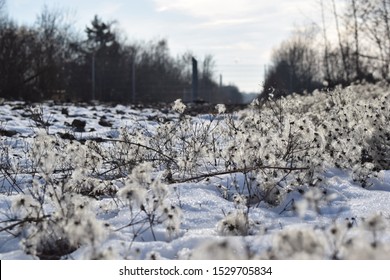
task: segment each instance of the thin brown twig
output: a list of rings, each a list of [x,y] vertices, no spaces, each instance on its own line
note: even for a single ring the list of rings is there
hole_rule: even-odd
[[[174,183],[184,183],[186,182],[199,180],[211,177],[229,174],[238,173],[247,173],[251,171],[257,170],[268,169],[280,170],[293,171],[301,171],[310,169],[307,167],[288,167],[268,166],[259,166],[255,167],[252,167],[236,169],[224,171],[215,172],[204,174],[198,175],[193,177],[181,179],[172,179],[171,182]]]
[[[177,164],[175,159],[165,154],[158,150],[153,148],[139,143],[133,142],[127,140],[111,139],[102,139],[103,141],[112,142],[117,142],[131,145],[140,147],[154,152],[162,156],[171,161],[177,166],[179,164]]]
[[[36,222],[40,222],[49,217],[50,217],[50,215],[46,215],[38,218],[26,218],[22,220],[15,220],[15,223],[12,224],[8,226],[1,228],[0,227],[0,232],[7,231],[12,229],[17,226],[22,225],[26,223]]]

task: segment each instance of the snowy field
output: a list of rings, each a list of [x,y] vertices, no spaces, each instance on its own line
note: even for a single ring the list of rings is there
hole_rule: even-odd
[[[212,113],[195,115],[179,101],[164,109],[136,108],[122,105],[28,104],[17,102],[3,102],[0,107],[0,259],[315,259],[390,259],[390,170],[389,86],[381,85],[363,85],[277,100],[255,102],[245,110],[227,113],[223,105],[218,105]]]

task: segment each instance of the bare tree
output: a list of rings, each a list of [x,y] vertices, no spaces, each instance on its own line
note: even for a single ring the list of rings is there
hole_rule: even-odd
[[[6,0],[0,0],[0,25],[2,25],[4,23],[5,19],[5,12]]]
[[[357,78],[360,78],[362,74],[361,71],[360,67],[360,63],[359,40],[359,29],[358,22],[357,9],[357,5],[356,0],[351,0],[352,10],[353,14],[354,30],[355,51],[355,62],[356,74]]]
[[[31,84],[35,77],[35,73],[31,69],[31,61],[33,61],[34,57],[32,50],[36,48],[36,34],[34,30],[26,27],[19,27],[11,21],[7,21],[0,29],[0,96],[7,98],[23,98],[27,96],[31,96]]]
[[[385,25],[385,40],[387,47],[387,52],[386,56],[384,60],[386,64],[383,68],[382,66],[382,70],[385,77],[388,77],[389,73],[390,61],[390,24],[389,7],[390,3],[386,0],[382,0],[383,12],[383,18]]]
[[[331,76],[329,62],[329,50],[326,24],[325,20],[325,16],[324,5],[323,0],[320,1],[321,9],[322,27],[323,31],[324,47],[324,56],[325,74],[325,78],[328,82],[331,78]]]
[[[339,22],[339,17],[337,11],[335,0],[332,0],[333,8],[333,12],[335,20],[336,25],[336,29],[338,37],[339,49],[341,56],[343,64],[344,70],[344,79],[348,81],[349,81],[349,70],[347,64],[347,60],[346,55],[344,49],[341,33]]]
[[[270,87],[275,89],[274,95],[286,95],[294,92],[301,93],[306,90],[310,91],[319,86],[318,80],[322,77],[319,77],[319,65],[318,54],[313,44],[317,30],[315,26],[307,27],[303,30],[298,30],[293,33],[292,37],[285,41],[273,52],[272,57],[273,64],[269,72],[264,85],[266,92]]]
[[[1,11],[5,8],[6,2],[5,0],[0,0],[0,11]]]
[[[389,79],[390,51],[390,25],[389,10],[390,0],[375,0],[363,1],[361,0],[356,3],[358,3],[358,9],[361,9],[359,16],[362,23],[361,30],[367,40],[366,44],[367,53],[360,52],[359,56],[368,60],[370,64],[375,66],[375,67],[380,73],[382,78]]]
[[[35,87],[36,93],[43,98],[50,98],[54,95],[58,95],[63,91],[65,87],[64,83],[65,79],[63,70],[68,57],[69,50],[70,28],[70,23],[66,22],[66,18],[65,11],[60,9],[50,9],[45,5],[42,10],[42,11],[37,17],[35,25],[38,32],[38,45],[35,54],[33,67],[38,76],[37,77]]]

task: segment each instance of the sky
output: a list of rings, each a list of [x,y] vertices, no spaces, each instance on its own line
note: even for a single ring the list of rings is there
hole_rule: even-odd
[[[271,51],[290,35],[294,28],[314,22],[321,25],[321,12],[319,0],[145,0],[62,0],[7,0],[7,10],[10,17],[20,24],[29,24],[33,23],[45,4],[50,8],[67,11],[78,30],[83,31],[95,15],[99,15],[105,21],[116,20],[120,29],[125,33],[128,40],[140,40],[167,39],[171,53],[175,56],[191,50],[200,61],[208,54],[214,56],[215,64],[216,81],[221,74],[223,85],[233,84],[239,87],[241,91],[259,93],[263,82],[265,65],[270,65]]]

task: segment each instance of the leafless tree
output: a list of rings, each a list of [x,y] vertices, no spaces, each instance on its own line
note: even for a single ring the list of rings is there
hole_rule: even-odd
[[[0,0],[0,12],[5,8],[6,2],[5,0]]]
[[[366,45],[365,46],[366,53],[359,52],[359,56],[365,59],[378,70],[382,78],[389,79],[390,51],[390,21],[389,12],[390,0],[368,0],[370,1],[355,0],[358,14],[358,19],[361,23],[360,31],[368,41],[361,43]]]
[[[323,0],[320,1],[321,9],[322,29],[323,29],[324,49],[324,58],[325,74],[325,78],[328,82],[331,78],[331,76],[329,62],[329,42],[327,34],[327,27],[325,19],[325,11],[324,4]]]
[[[36,74],[37,74],[35,86],[36,94],[45,99],[52,97],[54,95],[59,95],[63,92],[65,87],[64,82],[65,80],[64,67],[69,56],[69,39],[71,38],[70,31],[70,23],[66,22],[66,11],[59,9],[50,9],[46,6],[44,6],[41,13],[37,17],[35,25],[38,32],[37,37],[37,47],[35,51],[33,67]]]
[[[306,90],[312,90],[318,86],[319,75],[319,56],[317,50],[313,45],[314,39],[317,33],[317,27],[313,25],[302,30],[296,30],[289,39],[283,42],[280,47],[274,50],[272,57],[273,65],[270,70],[264,86],[265,90],[271,88],[275,89],[274,95],[284,95],[296,92],[301,93]]]
[[[6,19],[5,14],[6,0],[0,0],[0,25],[3,25]]]
[[[334,17],[335,19],[336,27],[338,38],[339,49],[343,64],[344,79],[347,80],[349,80],[349,71],[347,63],[347,60],[343,43],[339,21],[339,16],[337,12],[337,8],[336,5],[335,0],[332,0],[333,10]]]
[[[362,75],[360,67],[360,60],[359,31],[358,17],[357,13],[358,13],[357,9],[358,9],[356,0],[351,0],[352,11],[354,31],[353,34],[354,34],[355,48],[355,60],[356,76],[359,77]]]

